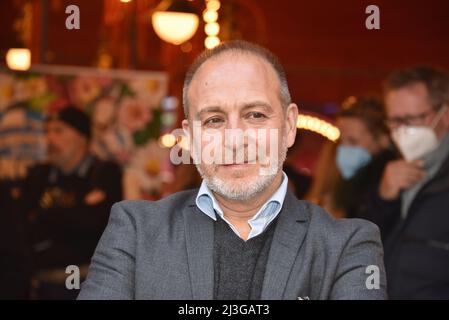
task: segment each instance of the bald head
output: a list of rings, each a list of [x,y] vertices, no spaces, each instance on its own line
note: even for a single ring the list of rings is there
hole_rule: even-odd
[[[187,119],[190,113],[189,111],[191,103],[189,94],[192,81],[194,81],[198,72],[207,64],[209,65],[207,72],[213,72],[213,70],[207,62],[215,60],[228,61],[231,65],[235,59],[240,61],[247,59],[254,64],[255,59],[259,62],[259,66],[262,67],[262,72],[266,72],[274,74],[277,81],[275,90],[278,97],[283,108],[286,109],[291,102],[291,97],[289,91],[285,73],[282,66],[279,62],[276,56],[266,49],[254,44],[240,40],[235,40],[220,45],[211,50],[207,50],[200,54],[191,66],[186,75],[183,90],[183,104],[185,116]],[[239,69],[234,67],[233,77],[238,77]]]

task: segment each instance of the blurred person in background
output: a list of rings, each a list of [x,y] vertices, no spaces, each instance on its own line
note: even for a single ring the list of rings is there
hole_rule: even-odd
[[[336,151],[336,144],[334,141],[328,140],[323,145],[319,152],[315,170],[314,171],[313,180],[308,192],[305,196],[305,200],[306,200],[321,206],[327,210],[334,218],[344,218],[345,214],[342,209],[336,207],[334,194],[337,182],[340,178],[335,159]]]
[[[67,276],[66,267],[73,264],[79,267],[82,278],[99,239],[108,220],[109,212],[112,204],[122,199],[121,169],[116,163],[100,161],[89,153],[90,123],[88,116],[76,107],[66,107],[56,114],[51,115],[46,122],[46,137],[48,156],[48,163],[38,165],[30,169],[22,191],[22,201],[28,222],[28,234],[31,247],[34,291],[36,299],[71,299],[77,296],[79,290],[68,290],[65,285]]]
[[[27,109],[27,104],[21,101],[15,101],[7,105],[0,113],[0,240],[0,299],[30,299],[31,274],[30,259],[30,251],[26,241],[25,220],[20,203],[20,189],[26,174],[27,160],[38,159],[42,151],[38,136],[40,132],[36,123],[38,123]]]
[[[295,194],[298,199],[303,199],[309,190],[312,182],[312,178],[307,174],[299,169],[297,167],[295,163],[299,158],[300,150],[299,146],[302,139],[302,132],[298,131],[296,135],[295,141],[293,145],[289,149],[287,155],[286,161],[284,163],[283,169],[289,178],[289,185],[288,183],[289,190]]]
[[[0,183],[0,300],[9,299],[29,299],[30,287],[30,261],[29,252],[25,241],[23,216],[14,209],[12,196],[9,189],[2,180]]]
[[[340,176],[336,181],[333,194],[335,207],[343,212],[344,217],[351,218],[364,218],[376,222],[376,217],[371,217],[371,213],[367,208],[367,199],[377,192],[377,188],[386,163],[396,157],[396,153],[391,146],[391,142],[385,120],[382,103],[374,98],[352,98],[346,100],[336,118],[336,124],[341,134],[336,148],[335,159]],[[383,240],[392,228],[392,224],[378,223]]]
[[[449,79],[447,73],[430,67],[416,67],[409,69],[401,70],[392,74],[385,83],[385,102],[387,121],[393,140],[402,154],[402,158],[389,162],[383,173],[377,195],[366,205],[380,221],[395,221],[395,227],[385,244],[385,259],[388,279],[389,297],[395,299],[449,299],[449,110]]]

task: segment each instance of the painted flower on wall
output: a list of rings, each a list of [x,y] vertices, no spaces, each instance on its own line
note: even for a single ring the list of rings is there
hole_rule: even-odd
[[[164,96],[166,92],[165,88],[162,83],[154,79],[141,79],[137,78],[139,79],[134,79],[129,82],[130,89],[135,95],[139,100],[145,101],[150,108],[154,108],[158,107],[161,100]]]
[[[47,85],[45,77],[39,76],[30,76],[32,77],[17,80],[15,81],[14,94],[14,100],[19,101],[27,101],[33,99],[38,98],[44,95],[47,91]]]
[[[23,113],[14,112],[8,108],[12,103],[20,102],[30,119],[26,121],[27,137],[39,141],[43,139],[43,119],[45,115],[57,112],[71,104],[85,111],[91,118],[93,132],[91,150],[97,156],[103,159],[117,161],[124,169],[125,194],[137,198],[147,197],[149,193],[157,193],[167,171],[168,149],[161,149],[157,142],[163,126],[164,112],[160,104],[167,91],[167,77],[161,73],[153,74],[127,72],[124,76],[116,72],[109,73],[102,71],[96,74],[94,69],[90,70],[73,68],[73,72],[66,74],[53,73],[50,68],[48,73],[38,72],[13,73],[0,71],[0,121],[4,128],[12,127],[23,127],[24,121]],[[24,159],[22,168],[25,168],[40,160],[46,150],[34,141],[32,145],[43,152],[35,153],[28,159]],[[24,134],[5,130],[0,136],[5,141],[16,141],[23,140]],[[16,163],[18,159],[10,157],[11,163]],[[0,166],[0,177],[3,170]],[[28,150],[26,154],[31,154]]]
[[[128,191],[127,198],[133,199],[136,195],[143,192],[149,194],[160,189],[161,185],[164,181],[163,163],[166,161],[169,154],[169,149],[161,148],[156,140],[150,140],[147,144],[136,151],[125,171],[125,185],[127,180],[130,185],[126,186]]]
[[[71,87],[69,93],[72,103],[79,107],[83,107],[91,102],[100,95],[101,91],[101,86],[95,78],[84,76],[75,78],[71,84]]]
[[[143,129],[152,119],[152,112],[148,106],[142,101],[137,99],[126,97],[122,101],[119,107],[118,114],[118,119],[119,123],[128,129],[133,132]]]

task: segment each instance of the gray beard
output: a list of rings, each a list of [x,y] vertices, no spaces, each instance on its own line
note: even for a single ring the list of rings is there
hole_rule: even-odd
[[[225,181],[215,176],[208,176],[204,173],[199,164],[196,164],[196,168],[210,190],[226,199],[232,200],[245,201],[252,199],[258,194],[262,192],[270,186],[274,180],[276,176],[282,169],[283,164],[286,158],[287,148],[284,140],[283,142],[283,146],[276,163],[270,164],[271,168],[267,168],[261,169],[268,173],[259,175],[259,178],[249,183],[237,187],[232,182]]]

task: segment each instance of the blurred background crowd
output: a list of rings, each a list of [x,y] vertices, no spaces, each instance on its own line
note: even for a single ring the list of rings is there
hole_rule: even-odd
[[[124,199],[156,200],[178,191],[198,187],[201,180],[193,164],[173,164],[168,157],[173,147],[184,148],[185,140],[171,134],[184,117],[180,101],[184,74],[197,54],[226,40],[243,39],[260,44],[277,54],[286,71],[293,99],[299,106],[297,140],[289,150],[284,169],[289,178],[289,188],[297,197],[323,206],[335,218],[364,218],[378,225],[383,240],[390,298],[404,299],[449,299],[449,73],[449,5],[446,0],[416,1],[375,1],[380,11],[380,30],[368,30],[365,26],[367,1],[349,0],[343,5],[338,1],[170,0],[4,0],[0,5],[0,299],[75,299],[79,291],[66,289],[66,266],[79,266],[81,279],[85,277],[91,256],[107,222],[111,205]],[[67,28],[66,19],[77,11],[65,11],[70,4],[79,7],[80,28]]]

